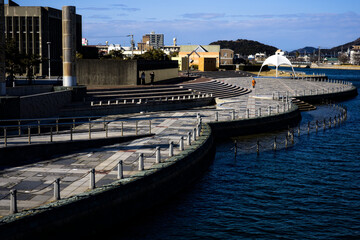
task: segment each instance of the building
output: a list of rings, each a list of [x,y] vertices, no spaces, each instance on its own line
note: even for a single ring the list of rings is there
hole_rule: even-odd
[[[200,61],[199,63],[200,58],[215,58],[216,60],[216,67],[219,68],[220,66],[220,45],[182,45],[181,47],[180,45],[179,59],[183,59],[182,62],[183,62],[184,58],[189,58],[189,63],[187,63],[191,66],[197,66],[198,68]],[[185,70],[187,69],[183,69],[181,70]]]
[[[354,45],[351,50],[350,53],[350,63],[356,65],[360,65],[360,45]]]
[[[234,55],[234,51],[230,49],[221,49],[220,52],[220,65],[232,65],[233,63]]]
[[[51,75],[62,75],[62,11],[54,8],[37,6],[23,7],[10,0],[9,3],[5,5],[5,37],[14,39],[21,53],[32,54],[38,55],[42,58],[48,58],[50,55],[51,65]],[[82,20],[81,15],[76,15],[76,48],[78,52],[82,45]],[[49,73],[48,61],[43,61],[40,65],[34,68],[34,74],[39,75],[48,75]],[[50,47],[50,53],[48,50]]]
[[[138,43],[138,47],[140,51],[147,51],[154,48],[157,49],[164,47],[164,34],[157,34],[154,32],[149,33],[151,34],[147,34],[143,36],[142,41],[141,43]]]

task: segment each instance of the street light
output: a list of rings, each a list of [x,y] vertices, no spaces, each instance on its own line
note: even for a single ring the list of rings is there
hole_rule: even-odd
[[[49,80],[51,77],[51,66],[50,61],[51,63],[50,58],[50,46],[51,42],[47,42],[48,46],[48,61],[49,75]]]

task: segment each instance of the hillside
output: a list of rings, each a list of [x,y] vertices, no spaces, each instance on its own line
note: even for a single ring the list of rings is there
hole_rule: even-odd
[[[236,54],[247,55],[266,52],[267,55],[271,55],[275,53],[275,52],[278,48],[260,43],[256,41],[241,39],[239,39],[235,41],[229,40],[231,41],[225,40],[221,40],[214,42],[210,43],[210,45],[220,45],[222,50],[223,49],[232,49],[235,53]]]
[[[348,48],[352,49],[350,48],[354,45],[360,45],[360,38],[359,38],[354,41],[337,46],[330,49],[321,49],[321,53],[324,54],[333,54],[333,53],[337,54],[337,53],[342,51],[343,49],[344,53]],[[315,51],[316,53],[318,52],[318,48],[310,47],[306,47],[304,48],[298,49],[290,52],[290,54],[294,55],[296,51],[297,51],[302,54],[306,51],[306,53],[311,54]]]

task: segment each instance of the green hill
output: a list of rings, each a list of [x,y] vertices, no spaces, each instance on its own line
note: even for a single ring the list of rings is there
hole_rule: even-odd
[[[266,52],[267,55],[273,55],[278,48],[260,43],[260,42],[249,40],[243,39],[239,39],[235,41],[231,40],[230,41],[226,40],[221,40],[214,42],[210,43],[210,45],[220,45],[222,50],[223,49],[231,49],[236,53],[234,54],[248,55],[258,53],[262,53]]]

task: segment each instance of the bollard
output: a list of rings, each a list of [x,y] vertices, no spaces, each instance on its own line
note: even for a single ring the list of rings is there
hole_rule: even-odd
[[[310,121],[308,121],[308,125],[307,132],[309,136],[310,133]]]
[[[285,136],[285,149],[287,149],[288,145],[288,138],[289,137]]]
[[[246,118],[249,118],[250,117],[249,110],[250,109],[246,109]]]
[[[108,125],[107,123],[105,128],[106,138],[108,138]]]
[[[135,130],[137,136],[138,134],[138,121],[136,121],[136,123]]]
[[[259,146],[260,148],[259,144],[260,146],[259,141],[257,141],[257,146],[256,151],[258,156],[259,154]]]
[[[196,128],[193,128],[193,133],[192,134],[194,142],[195,141],[197,140],[197,132]]]
[[[190,147],[191,143],[191,132],[188,132],[187,141],[187,143]]]
[[[235,112],[236,111],[232,110],[232,120],[235,120]]]
[[[259,108],[258,111],[258,116],[261,117],[261,108]]]
[[[18,124],[18,136],[21,136],[21,122],[19,119]]]
[[[60,196],[60,178],[56,178],[54,181],[54,198],[55,200],[59,200],[61,199]]]
[[[326,120],[324,118],[323,123],[323,129],[325,132],[326,126]]]
[[[116,100],[115,104],[118,105],[119,104],[119,100]]]
[[[29,126],[28,129],[28,144],[31,144],[31,130]]]
[[[169,144],[169,157],[172,157],[174,154],[173,146],[174,147],[173,141],[170,141]]]
[[[271,113],[271,106],[268,106],[268,114],[270,117]]]
[[[184,141],[183,136],[180,137],[179,146],[179,150],[182,151],[184,150]]]
[[[70,141],[73,141],[73,129],[71,125],[70,128]]]
[[[273,150],[276,151],[277,149],[277,142],[276,141],[277,139],[275,135],[274,141]]]
[[[291,136],[291,143],[294,144],[294,133],[292,129]]]
[[[301,128],[300,130],[300,124],[298,127],[298,137],[300,137],[300,132]]]
[[[151,120],[149,120],[149,134],[151,134]]]
[[[38,134],[39,136],[41,132],[40,125],[40,120],[37,121],[38,125]]]
[[[118,163],[117,180],[118,179],[122,179],[124,178],[123,171],[123,162],[121,159]]]
[[[280,113],[280,107],[281,106],[277,105],[277,113]]]
[[[123,122],[121,122],[121,136],[123,136]]]
[[[329,119],[329,128],[333,127],[332,126],[331,116]]]
[[[10,214],[14,214],[18,212],[17,205],[17,191],[16,189],[12,189],[11,191],[10,189]]]
[[[7,130],[8,129],[4,128],[4,146],[7,147]]]
[[[144,160],[143,153],[140,153],[139,156],[139,164],[138,169],[139,171],[143,171],[144,169]]]
[[[89,188],[91,189],[95,189],[96,185],[95,187],[95,170],[96,169],[92,168],[89,173],[90,173],[90,179]]]
[[[53,142],[53,130],[51,126],[50,129],[50,142]]]
[[[88,129],[89,135],[89,139],[91,139],[91,123],[89,119],[89,125]]]
[[[156,147],[156,163],[160,163],[161,162],[161,158],[160,147]]]
[[[198,124],[197,127],[197,137],[200,137],[201,129],[201,124]]]
[[[215,112],[215,120],[217,123],[218,119],[218,114],[219,116],[218,112]]]
[[[318,121],[317,119],[315,124],[316,130],[316,134],[318,131]]]

